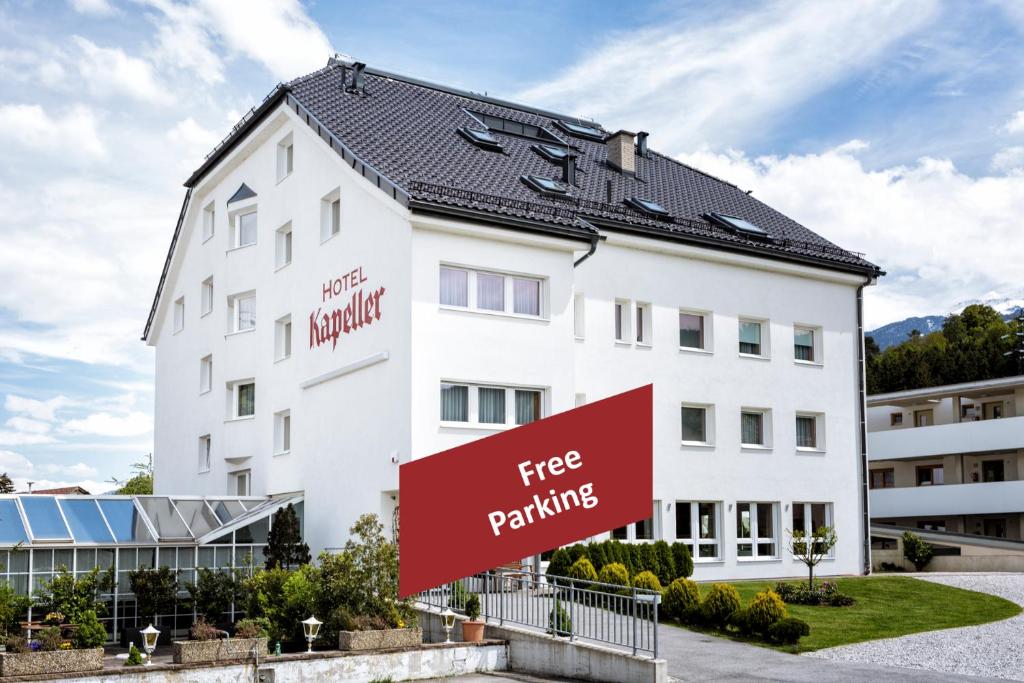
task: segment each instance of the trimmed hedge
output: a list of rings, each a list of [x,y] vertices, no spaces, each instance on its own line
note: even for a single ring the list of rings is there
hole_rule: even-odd
[[[588,588],[590,584],[598,580],[598,575],[590,560],[586,556],[581,556],[568,570],[569,577],[575,580],[576,587]]]
[[[607,584],[611,584],[625,588],[629,586],[629,576],[628,571],[624,565],[618,562],[615,562],[604,565],[601,569],[598,575],[598,581]]]
[[[767,637],[773,642],[779,644],[793,645],[797,643],[801,637],[809,635],[810,631],[809,625],[802,620],[795,618],[787,617],[775,623],[768,628]]]
[[[709,592],[703,599],[701,603],[701,615],[705,623],[710,626],[721,629],[727,625],[732,614],[741,608],[740,596],[736,588],[732,585],[721,583],[714,583]]]
[[[661,592],[662,588],[661,584],[658,578],[653,572],[647,571],[643,571],[633,577],[632,583],[635,588]]]
[[[678,578],[664,589],[661,609],[666,618],[673,619],[685,623],[692,622],[700,605],[700,595],[698,585],[688,578]]]
[[[787,617],[787,613],[784,602],[775,592],[769,589],[756,594],[752,600],[746,611],[746,626],[751,632],[761,635],[766,635],[769,628],[779,621]]]
[[[598,573],[606,566],[612,564],[621,564],[627,571],[628,575],[632,577],[643,572],[650,572],[657,576],[661,585],[668,585],[677,578],[687,578],[693,575],[693,562],[688,546],[678,542],[670,544],[662,540],[652,543],[624,543],[611,539],[605,541],[574,545],[556,550],[552,554],[546,574],[550,576],[558,576],[569,577],[569,569],[583,557],[587,558]]]

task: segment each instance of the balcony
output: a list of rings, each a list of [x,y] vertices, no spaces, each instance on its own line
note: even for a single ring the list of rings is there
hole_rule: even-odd
[[[1024,512],[1024,480],[1012,481],[879,489],[873,489],[870,493],[870,512],[872,519],[889,518],[1013,513]]]
[[[889,430],[870,433],[868,437],[869,459],[873,461],[930,457],[962,453],[993,452],[1024,447],[1024,417],[1009,417],[1005,418]]]

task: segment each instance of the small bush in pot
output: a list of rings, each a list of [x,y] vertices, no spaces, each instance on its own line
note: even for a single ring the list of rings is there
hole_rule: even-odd
[[[98,619],[94,611],[89,610],[85,612],[78,622],[72,641],[76,649],[84,649],[102,647],[107,639],[107,631]]]
[[[484,626],[484,622],[479,620],[480,614],[480,600],[477,594],[472,594],[467,598],[465,610],[468,620],[462,623],[463,638],[467,642],[479,642],[483,640]]]
[[[63,640],[60,628],[54,626],[41,629],[36,636],[35,642],[39,644],[39,650],[48,652],[60,649]]]
[[[264,638],[268,637],[270,626],[269,620],[265,618],[247,618],[239,620],[235,625],[234,630],[234,637],[247,639],[256,638]]]
[[[193,625],[190,629],[190,640],[203,641],[214,640],[218,638],[222,635],[221,631],[214,626],[207,623],[201,616]]]
[[[125,661],[125,666],[135,666],[142,665],[143,663],[142,657],[140,652],[133,643],[130,644],[128,656]]]

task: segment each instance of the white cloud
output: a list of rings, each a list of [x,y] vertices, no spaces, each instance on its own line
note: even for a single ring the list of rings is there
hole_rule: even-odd
[[[5,399],[4,408],[7,412],[23,414],[40,421],[54,421],[56,411],[70,404],[70,400],[62,395],[45,401],[24,397],[12,394],[8,394]]]
[[[861,251],[890,273],[868,291],[867,320],[869,328],[911,315],[946,314],[955,303],[982,291],[1019,289],[1020,277],[1019,249],[992,246],[1020,244],[1020,216],[1024,214],[1024,176],[1014,175],[973,178],[960,172],[950,160],[923,158],[909,165],[873,170],[864,167],[848,144],[817,154],[749,158],[740,152],[716,153],[705,151],[680,156],[682,161],[754,191],[754,196],[845,248]]]
[[[23,417],[16,416],[7,420],[5,424],[8,427],[16,431],[33,434],[45,434],[49,432],[51,428],[50,423]]]
[[[745,140],[763,136],[772,116],[797,107],[803,101],[856,72],[870,67],[893,47],[932,18],[938,5],[932,0],[897,3],[881,0],[851,3],[808,2],[773,2],[758,10],[730,13],[710,22],[671,21],[662,26],[626,33],[599,45],[589,56],[552,80],[530,88],[516,97],[528,102],[599,119],[604,125],[652,131],[653,146],[670,151],[693,149],[700,145],[742,144]]]
[[[61,430],[70,434],[87,434],[111,437],[123,437],[143,435],[153,430],[151,414],[135,411],[122,416],[104,412],[90,414],[84,418],[68,420]]]
[[[152,65],[148,61],[128,55],[121,48],[104,48],[83,37],[75,35],[70,39],[77,47],[80,54],[74,61],[82,80],[81,84],[96,96],[120,95],[146,102],[160,104],[171,101],[170,94],[165,86],[158,83]]]
[[[94,159],[106,157],[106,150],[99,134],[97,117],[89,107],[77,105],[54,117],[39,105],[9,104],[0,106],[0,140],[13,147],[20,147],[32,151],[75,158]]]
[[[57,441],[52,437],[44,434],[26,433],[18,431],[0,430],[0,446],[18,446],[48,444]]]
[[[13,451],[5,450],[0,450],[0,472],[5,472],[13,478],[20,476],[29,476],[33,470],[33,466],[31,462],[22,455]]]
[[[70,4],[75,11],[81,14],[95,15],[104,16],[112,14],[117,10],[106,0],[70,0]]]
[[[157,43],[154,56],[158,63],[171,68],[189,71],[195,74],[207,85],[224,82],[224,65],[214,46],[214,42],[208,27],[209,19],[205,12],[195,5],[176,2],[172,0],[148,0],[148,4],[159,10],[163,14],[163,18],[155,18],[157,29],[156,39]]]
[[[96,477],[98,473],[97,469],[84,463],[79,462],[71,465],[49,464],[43,466],[39,469],[49,475],[72,479],[79,478],[92,478]]]
[[[1006,123],[1003,128],[1005,132],[1012,134],[1020,133],[1024,133],[1024,110],[1020,110],[1015,113]]]
[[[1013,146],[1002,149],[993,156],[991,164],[993,170],[1000,172],[1011,173],[1015,173],[1024,172],[1024,146]]]

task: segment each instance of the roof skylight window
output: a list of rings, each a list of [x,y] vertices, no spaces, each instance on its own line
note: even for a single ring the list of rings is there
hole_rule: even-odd
[[[490,131],[540,140],[555,142],[561,142],[557,137],[540,126],[489,114],[465,110]]]
[[[522,178],[525,183],[534,189],[546,194],[559,195],[564,195],[568,194],[568,189],[558,182],[552,179],[533,175],[527,175]]]
[[[533,149],[544,158],[550,161],[558,163],[563,163],[566,158],[569,154],[569,149],[566,147],[558,147],[553,145],[543,144],[533,145]]]
[[[605,136],[603,132],[597,127],[584,124],[562,121],[558,121],[557,125],[569,134],[579,137],[600,141],[604,141]]]
[[[657,216],[665,216],[669,215],[669,211],[655,201],[636,197],[625,199],[626,203],[633,208],[645,213]]]
[[[464,127],[459,129],[459,133],[470,142],[484,149],[492,151],[500,151],[504,148],[493,134],[485,130],[480,130]]]
[[[717,222],[725,227],[735,231],[760,236],[768,236],[767,231],[752,223],[744,219],[730,215],[715,213],[709,213],[708,217]]]

